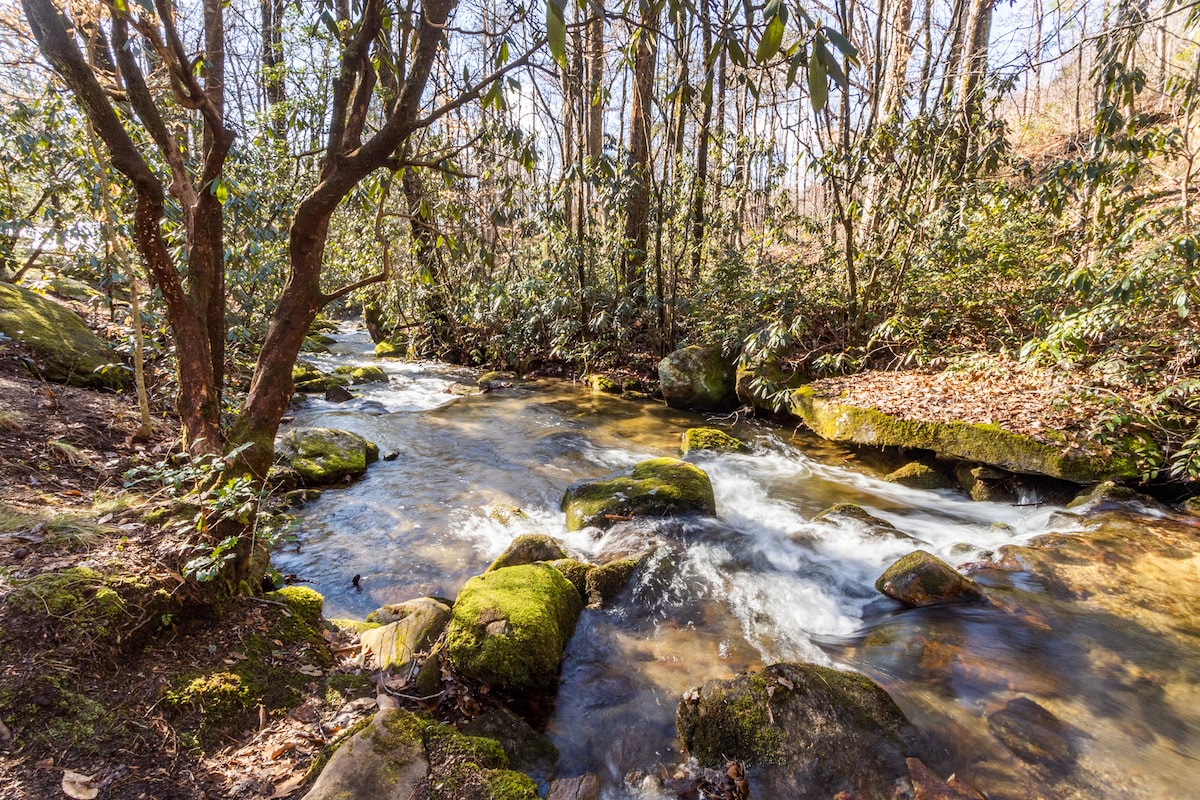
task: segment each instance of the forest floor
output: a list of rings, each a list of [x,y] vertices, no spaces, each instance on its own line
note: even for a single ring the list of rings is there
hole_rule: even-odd
[[[129,397],[42,383],[27,371],[10,342],[0,358],[0,762],[0,800],[39,800],[53,797],[172,800],[290,797],[302,787],[308,766],[319,756],[332,736],[371,711],[375,696],[353,659],[354,643],[329,632],[326,642],[272,640],[269,655],[271,678],[297,678],[286,708],[265,709],[227,728],[215,742],[203,736],[203,709],[184,703],[169,708],[163,697],[196,675],[218,675],[235,670],[255,641],[274,635],[282,604],[251,598],[229,605],[217,616],[203,614],[175,623],[161,610],[187,607],[185,582],[178,571],[184,549],[180,530],[149,521],[164,503],[126,490],[121,475],[134,464],[156,462],[176,446],[170,425],[163,423],[151,440],[138,440],[138,415]],[[135,586],[138,592],[123,594],[119,615],[101,615],[106,588]],[[137,604],[135,597],[157,591],[173,595],[170,600]],[[55,574],[80,578],[70,586],[46,581]]]

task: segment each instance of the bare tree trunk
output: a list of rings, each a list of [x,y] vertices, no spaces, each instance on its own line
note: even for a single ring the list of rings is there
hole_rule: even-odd
[[[650,204],[652,168],[650,156],[650,140],[652,124],[652,96],[656,62],[658,29],[660,10],[659,0],[642,0],[639,33],[635,52],[634,75],[630,120],[631,186],[629,192],[625,230],[625,245],[622,257],[621,275],[627,297],[639,300],[644,299],[645,291],[648,228]]]

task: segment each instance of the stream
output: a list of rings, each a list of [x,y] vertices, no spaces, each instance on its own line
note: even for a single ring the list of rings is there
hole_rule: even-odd
[[[651,403],[598,394],[564,381],[537,381],[470,397],[446,391],[457,384],[474,385],[475,372],[440,364],[376,360],[367,333],[346,327],[328,355],[302,356],[326,370],[342,364],[380,364],[390,382],[354,387],[363,397],[339,405],[313,397],[293,411],[294,424],[340,428],[360,433],[397,458],[372,464],[364,480],[326,492],[299,510],[298,538],[272,557],[279,570],[296,573],[326,597],[325,616],[361,618],[379,606],[425,595],[451,597],[521,533],[546,532],[592,562],[659,545],[620,603],[607,610],[586,609],[566,653],[557,703],[546,732],[560,752],[558,775],[599,774],[607,800],[658,796],[626,781],[626,775],[680,763],[673,718],[680,694],[694,686],[778,661],[806,661],[862,671],[883,685],[930,741],[934,771],[957,774],[995,798],[1151,798],[1195,796],[1200,769],[1200,571],[1197,522],[1148,507],[1129,506],[1087,517],[1025,497],[1020,505],[973,502],[957,492],[908,489],[882,480],[888,466],[790,429],[742,420],[729,429],[754,447],[749,455],[701,455],[693,460],[711,475],[719,517],[666,521],[568,533],[559,506],[565,487],[575,480],[602,476],[646,458],[677,454],[682,431],[714,420]],[[872,583],[890,563],[920,547],[954,564],[973,563],[998,603],[907,610],[876,592]],[[1073,746],[1073,761],[1052,769],[1020,760],[989,732],[987,716],[1018,697],[1033,699],[1065,723]],[[1102,542],[1053,551],[1077,590],[1000,561],[1029,555],[1019,547],[1047,534],[1067,542]],[[813,521],[818,513],[837,503],[856,503],[905,534],[885,537],[862,524]],[[501,523],[486,507],[497,502],[521,507],[528,516]]]

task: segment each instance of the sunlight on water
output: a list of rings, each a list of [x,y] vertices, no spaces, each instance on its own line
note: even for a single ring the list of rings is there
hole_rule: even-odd
[[[873,582],[894,559],[921,547],[953,563],[986,562],[999,547],[1023,544],[1051,529],[1061,533],[1081,531],[1085,523],[1029,495],[1016,505],[972,502],[960,493],[921,491],[886,482],[844,450],[795,442],[771,427],[742,423],[735,431],[755,446],[751,455],[695,455],[714,485],[719,518],[618,524],[607,531],[566,532],[559,501],[571,481],[605,475],[649,457],[676,455],[682,431],[711,421],[656,405],[594,395],[571,384],[546,381],[465,398],[445,391],[453,384],[472,384],[470,372],[446,366],[375,360],[364,333],[342,335],[333,355],[310,358],[321,367],[382,363],[389,383],[354,387],[363,397],[341,405],[314,399],[295,409],[295,424],[339,427],[361,433],[397,458],[372,466],[365,480],[327,492],[302,509],[297,541],[275,555],[280,570],[297,573],[325,595],[327,616],[362,617],[380,605],[426,594],[452,596],[520,534],[538,532],[558,537],[570,551],[593,562],[644,551],[651,554],[621,602],[608,611],[586,610],[568,650],[557,707],[548,731],[561,752],[563,774],[596,771],[606,782],[606,797],[624,797],[624,773],[678,761],[673,721],[678,695],[693,686],[781,659],[856,666],[897,691],[907,712],[993,755],[997,749],[980,720],[1015,691],[1051,699],[1069,690],[1070,680],[1053,667],[1079,658],[1079,645],[1044,635],[1058,620],[1042,599],[1036,608],[893,613],[899,607],[874,591]],[[836,503],[854,503],[895,527],[894,531],[845,518],[814,519]],[[1098,755],[1120,753],[1120,724],[1092,747]],[[1197,680],[1171,683],[1171,702],[1195,701]],[[1070,704],[1054,700],[1063,716],[1090,725]],[[1117,692],[1113,714],[1128,717],[1127,698]],[[524,515],[497,513],[495,503],[519,507]],[[1181,723],[1189,746],[1197,732],[1189,721]]]

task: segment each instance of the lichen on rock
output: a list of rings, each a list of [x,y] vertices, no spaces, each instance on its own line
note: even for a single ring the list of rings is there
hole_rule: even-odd
[[[712,516],[716,513],[715,500],[710,479],[702,469],[678,459],[660,458],[640,462],[631,469],[602,479],[578,481],[567,488],[562,503],[568,530],[579,530],[589,526],[606,527],[617,521],[634,517],[661,517],[696,513]]]

